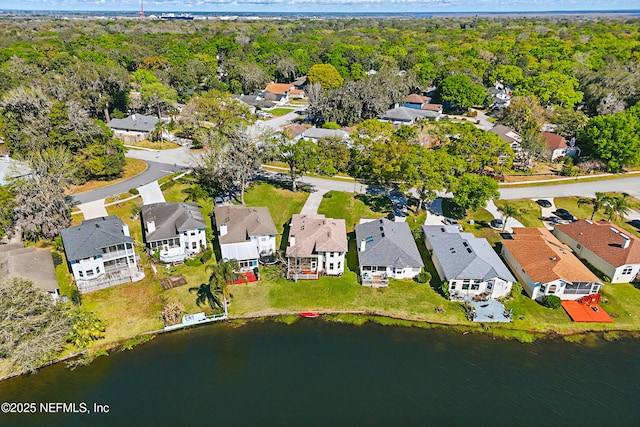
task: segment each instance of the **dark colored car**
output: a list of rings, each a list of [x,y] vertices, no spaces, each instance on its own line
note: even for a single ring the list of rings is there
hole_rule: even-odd
[[[571,221],[573,221],[575,218],[570,212],[565,209],[560,208],[553,212],[553,214],[560,218],[564,220]]]
[[[629,223],[630,225],[640,230],[640,220],[636,219],[629,221]]]
[[[536,203],[542,207],[547,208],[551,207],[552,205],[548,200],[544,199],[538,199],[540,200],[536,200]]]

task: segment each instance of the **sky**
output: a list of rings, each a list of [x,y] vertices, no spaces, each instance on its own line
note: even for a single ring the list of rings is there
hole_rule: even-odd
[[[356,13],[393,12],[398,13],[421,12],[527,12],[562,11],[598,11],[640,9],[640,0],[144,0],[144,10],[149,11],[234,12],[347,12]],[[111,11],[137,11],[140,7],[140,0],[0,0],[0,9],[23,10]]]

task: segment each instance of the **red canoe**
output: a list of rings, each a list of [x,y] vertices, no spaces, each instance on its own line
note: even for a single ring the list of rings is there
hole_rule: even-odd
[[[319,316],[319,314],[318,313],[310,312],[304,312],[299,314],[303,317],[311,318],[315,318]]]

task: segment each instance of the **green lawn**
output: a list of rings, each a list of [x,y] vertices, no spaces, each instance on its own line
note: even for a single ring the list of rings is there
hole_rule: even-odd
[[[257,182],[251,184],[245,195],[245,202],[247,206],[266,206],[269,210],[279,234],[276,241],[276,247],[280,247],[280,243],[284,233],[285,229],[290,221],[292,215],[300,212],[310,194],[302,191],[295,192],[285,189],[277,188],[271,185],[264,183]]]
[[[291,112],[295,110],[291,108],[287,108],[279,107],[271,110],[268,110],[268,112],[274,116],[279,117],[277,116],[282,116]]]
[[[542,215],[541,207],[531,199],[520,199],[518,200],[495,200],[494,203],[500,209],[507,203],[514,205],[517,210],[517,214],[513,217],[521,222],[526,227],[544,227],[541,217]]]
[[[337,191],[330,191],[325,195],[318,209],[318,213],[330,218],[344,219],[346,223],[347,232],[353,231],[355,225],[358,224],[360,218],[377,218],[387,216],[392,210],[392,206],[390,200],[383,196],[346,193]]]

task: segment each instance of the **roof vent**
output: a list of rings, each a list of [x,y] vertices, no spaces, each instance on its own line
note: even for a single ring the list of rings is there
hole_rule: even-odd
[[[593,224],[593,222],[591,220],[587,219],[585,219],[585,223],[586,222],[589,224]]]
[[[472,252],[471,248],[469,248],[467,247],[466,249],[468,253],[472,253]]]
[[[618,230],[612,227],[610,227],[610,230],[614,232],[615,233],[619,234]]]
[[[558,258],[554,256],[549,259],[552,261],[556,261],[557,259]]]

